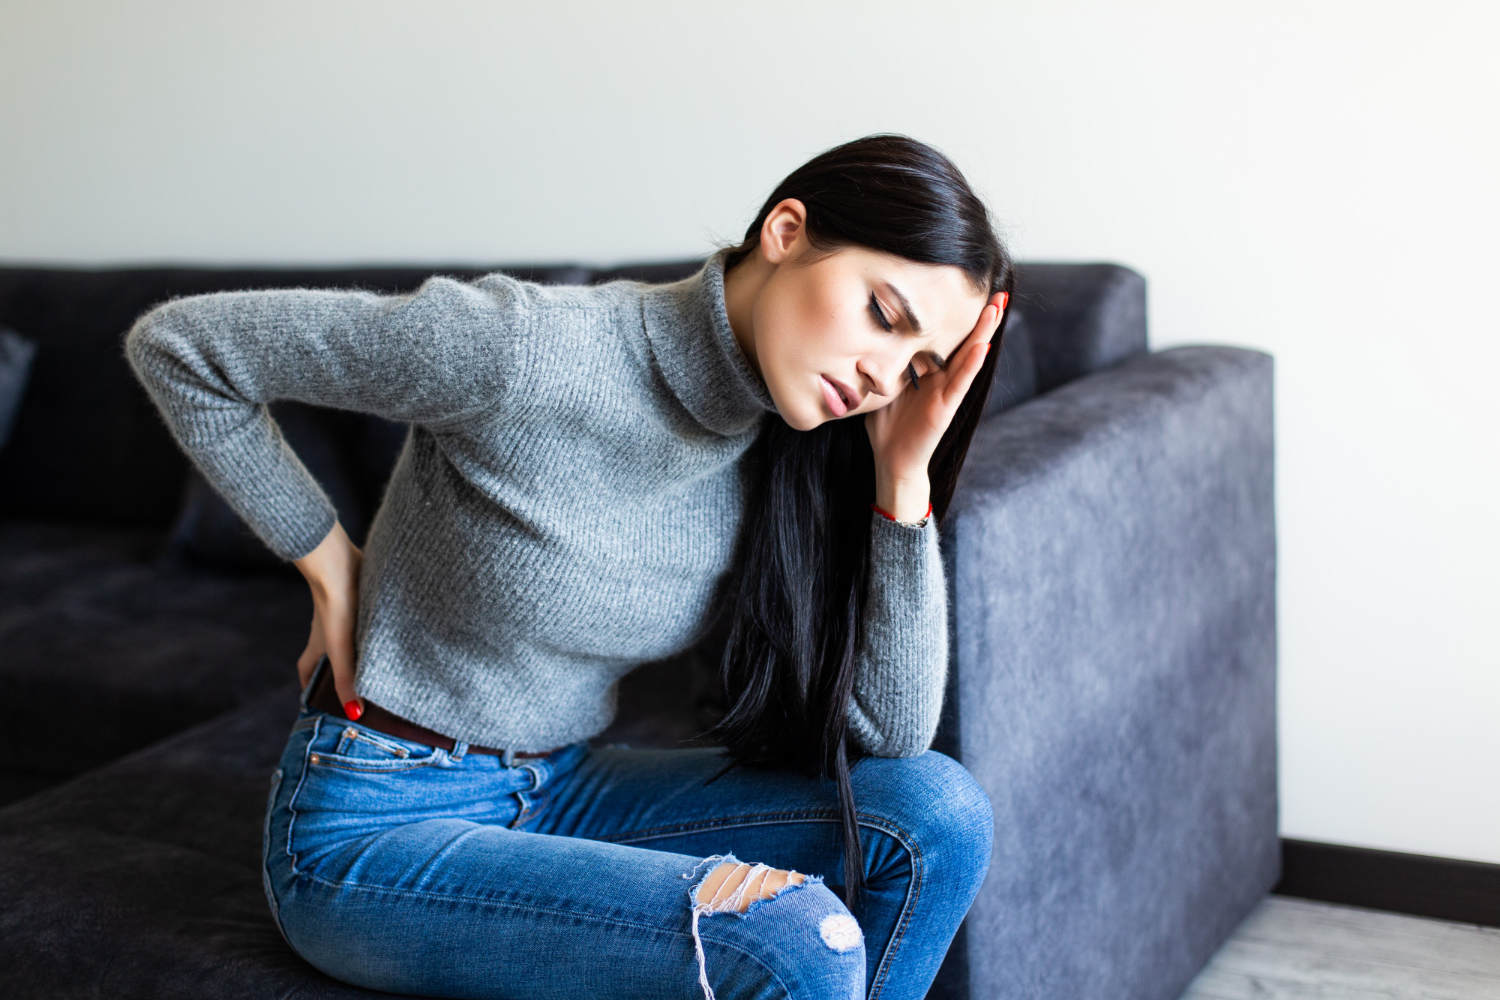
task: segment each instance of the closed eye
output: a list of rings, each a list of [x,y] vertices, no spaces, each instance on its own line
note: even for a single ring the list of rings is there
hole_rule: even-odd
[[[869,298],[869,308],[878,325],[884,330],[888,332],[892,330],[893,326],[882,309],[874,292],[872,291]]]
[[[919,388],[919,377],[929,375],[936,371],[946,370],[948,362],[934,352],[925,352],[908,363],[906,372],[913,386]],[[919,359],[923,362],[921,370],[916,367]]]

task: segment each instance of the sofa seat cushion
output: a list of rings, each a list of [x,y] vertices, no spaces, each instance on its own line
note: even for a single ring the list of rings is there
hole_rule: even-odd
[[[165,562],[158,557],[160,533],[0,519],[0,719],[0,749],[9,768],[51,775],[71,775],[118,757],[251,700],[295,677],[295,660],[307,641],[312,603],[302,580],[269,575],[233,576]]]
[[[190,998],[295,996],[301,1000],[390,996],[340,984],[315,970],[289,949],[274,925],[263,892],[260,858],[262,829],[269,782],[298,709],[296,685],[283,678],[272,692],[153,746],[0,810],[0,880],[5,901],[0,910],[0,996]],[[635,672],[650,690],[673,689],[677,694],[652,702],[637,694],[613,728],[590,742],[598,745],[625,737],[635,746],[674,746],[686,734],[681,717],[693,667],[684,657]],[[87,724],[63,720],[48,735],[53,746],[87,737]]]
[[[270,916],[260,874],[261,832],[269,780],[297,710],[297,689],[283,680],[278,691],[149,749],[0,810],[0,879],[6,901],[0,908],[0,996],[179,998],[298,996],[299,1000],[390,997],[335,982],[306,964],[285,944]],[[87,728],[80,723],[63,723],[50,734],[54,743],[66,743]]]

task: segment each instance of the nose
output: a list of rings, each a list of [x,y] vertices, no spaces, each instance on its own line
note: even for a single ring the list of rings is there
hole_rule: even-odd
[[[879,359],[865,358],[856,366],[870,385],[869,391],[876,396],[891,397],[900,392],[901,386],[900,376],[906,363],[895,359]]]

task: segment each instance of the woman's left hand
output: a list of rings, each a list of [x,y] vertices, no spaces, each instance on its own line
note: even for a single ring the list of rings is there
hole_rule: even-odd
[[[926,514],[930,499],[928,464],[936,448],[983,363],[1008,301],[1007,293],[1000,292],[987,303],[968,337],[956,353],[958,358],[942,370],[920,377],[920,387],[906,386],[889,405],[866,414],[865,421],[875,459],[876,477],[876,505],[901,521],[918,521]]]

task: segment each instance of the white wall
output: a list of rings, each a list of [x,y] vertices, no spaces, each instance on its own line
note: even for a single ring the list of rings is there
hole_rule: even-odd
[[[1153,346],[1206,340],[1256,346],[1277,356],[1283,832],[1288,836],[1500,862],[1500,585],[1496,277],[1500,272],[1500,76],[1494,3],[1126,2],[501,4],[457,0],[272,2],[0,0],[0,259],[56,262],[613,261],[704,253],[711,238],[736,236],[776,179],[817,150],[872,130],[906,131],[950,151],[1001,213],[1024,258],[1123,261],[1149,277]]]

